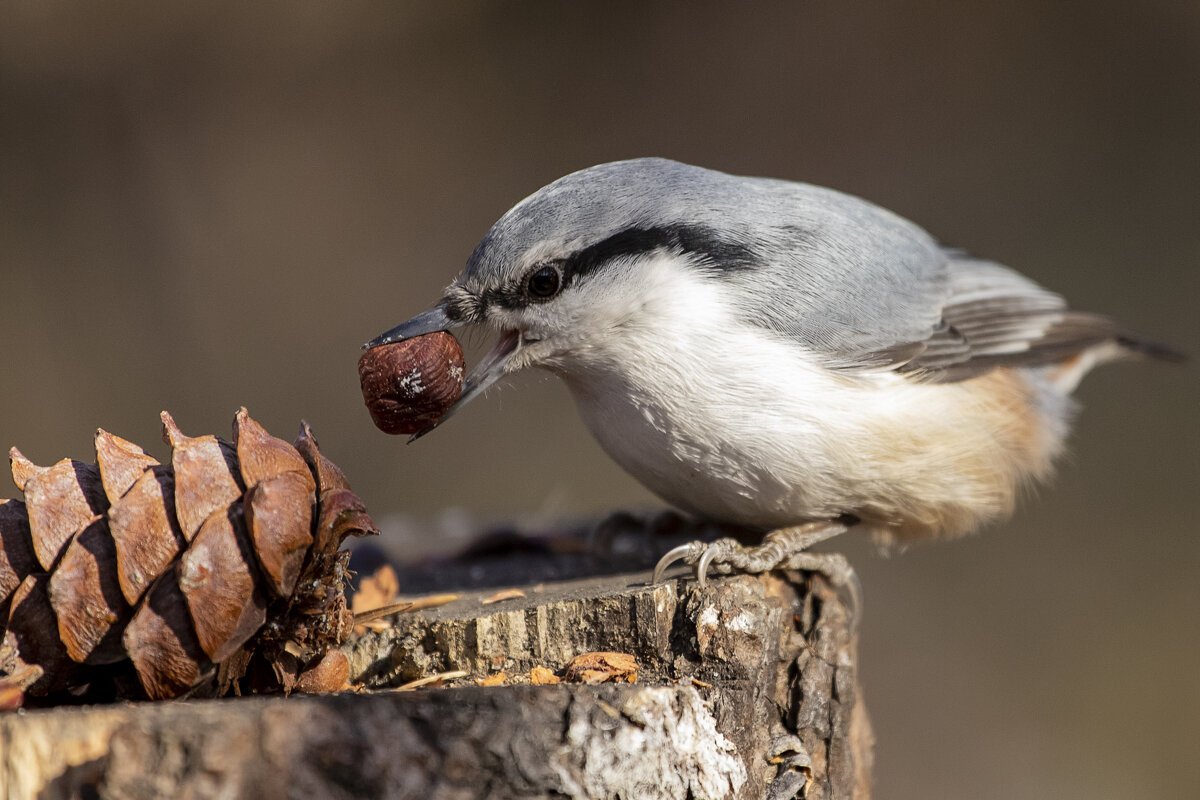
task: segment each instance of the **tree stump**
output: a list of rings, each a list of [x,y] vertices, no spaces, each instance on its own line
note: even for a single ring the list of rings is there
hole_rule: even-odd
[[[463,592],[450,604],[389,618],[381,630],[368,630],[344,645],[359,691],[321,696],[269,697],[53,709],[0,715],[0,784],[7,798],[289,797],[462,799],[469,798],[867,798],[873,741],[856,678],[856,641],[846,606],[822,576],[803,573],[713,578],[703,590],[691,578],[647,586],[648,572],[539,583],[535,568],[520,595],[486,604],[498,581],[522,573],[518,554],[492,560],[458,582],[492,586]],[[636,682],[530,684],[530,670],[541,666],[560,674],[572,657],[597,650],[629,654],[636,660]],[[435,585],[454,582],[454,570],[427,566],[418,571]],[[408,692],[386,688],[445,673],[460,674]],[[489,676],[496,685],[475,685]]]

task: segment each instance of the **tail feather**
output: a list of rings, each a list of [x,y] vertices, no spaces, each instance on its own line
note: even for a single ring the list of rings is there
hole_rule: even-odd
[[[1188,355],[1163,343],[1152,340],[1127,332],[1121,332],[1115,338],[1116,343],[1127,352],[1171,363],[1183,363],[1189,360]]]
[[[1133,357],[1146,357],[1173,363],[1179,363],[1189,360],[1187,355],[1168,346],[1121,330],[1104,341],[1077,352],[1073,357],[1058,362],[1046,371],[1056,389],[1066,394],[1072,392],[1084,376],[1095,366],[1112,361]]]

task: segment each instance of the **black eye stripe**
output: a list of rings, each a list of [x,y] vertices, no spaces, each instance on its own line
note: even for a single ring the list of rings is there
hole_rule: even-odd
[[[615,259],[640,255],[663,249],[672,249],[698,257],[697,267],[718,278],[756,266],[762,260],[749,245],[722,238],[711,228],[704,225],[677,225],[626,229],[577,251],[565,258],[542,264],[531,273],[524,274],[518,283],[486,290],[480,295],[480,302],[485,307],[492,304],[511,309],[552,298],[582,277],[586,277]],[[553,268],[557,270],[558,284],[554,292],[545,297],[531,292],[530,281],[541,269]]]
[[[589,274],[616,258],[640,255],[660,249],[672,249],[699,256],[717,275],[752,267],[760,260],[749,246],[720,238],[715,231],[705,225],[679,225],[626,229],[578,251],[565,260],[564,271],[565,282],[570,283],[575,277]]]

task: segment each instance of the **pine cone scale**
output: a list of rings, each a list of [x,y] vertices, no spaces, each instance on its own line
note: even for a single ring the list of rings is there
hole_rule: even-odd
[[[109,503],[116,503],[141,476],[147,470],[160,464],[157,460],[147,454],[135,444],[98,428],[94,440],[97,463],[103,488]]]
[[[235,418],[234,435],[241,475],[247,487],[286,473],[294,473],[302,477],[309,493],[315,492],[316,484],[309,466],[295,447],[283,440],[269,434],[249,416],[245,408],[241,408]]]
[[[99,515],[70,540],[59,563],[51,576],[49,584],[50,602],[57,618],[59,635],[71,659],[79,663],[100,664],[123,660],[125,656],[120,634],[134,611],[121,593],[116,568],[116,549],[108,530],[107,518]]]
[[[11,453],[15,480],[20,462],[22,471],[32,473],[24,483],[26,507],[32,532],[34,551],[43,569],[50,570],[68,540],[95,516],[106,511],[108,504],[97,467],[70,459],[64,459],[47,468],[38,468],[27,461],[14,447]]]
[[[27,575],[41,570],[32,545],[32,539],[25,504],[19,500],[1,500],[0,505],[0,621],[7,619],[8,604],[13,594]]]
[[[233,446],[215,436],[187,437],[179,429],[170,415],[165,411],[161,413],[165,440],[172,448],[172,463],[175,481],[176,515],[184,538],[189,542],[195,537],[203,524],[212,514],[239,499],[244,491],[236,466],[236,453]]]
[[[216,662],[222,661],[235,651],[261,627],[266,617],[266,599],[255,578],[252,552],[245,541],[246,535],[241,509],[231,505],[228,513],[216,512],[207,519],[180,560],[179,587],[186,598],[201,646],[210,659]]]
[[[154,578],[162,573],[186,545],[175,516],[174,478],[170,468],[159,465],[146,470],[109,509],[109,529],[116,548],[119,581],[121,590],[128,604],[136,604]]]
[[[78,665],[70,659],[66,647],[58,637],[57,619],[50,601],[49,590],[50,574],[36,573],[26,577],[13,595],[5,637],[5,645],[15,651],[22,662],[39,667],[44,671],[27,690],[32,694],[43,693],[62,683],[69,683],[77,673]]]
[[[306,473],[286,472],[260,481],[248,489],[244,505],[246,524],[251,536],[262,567],[275,594],[282,597],[288,597],[295,587],[304,560],[313,542],[312,528],[315,484],[311,474]]]
[[[124,633],[125,646],[143,688],[149,698],[159,700],[180,696],[198,684],[210,665],[200,645],[188,613],[188,605],[178,585],[174,565],[154,585],[146,595]]]

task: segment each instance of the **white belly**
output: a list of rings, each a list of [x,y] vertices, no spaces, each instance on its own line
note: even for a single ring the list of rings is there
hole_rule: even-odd
[[[870,521],[878,534],[902,538],[963,533],[983,519],[1010,512],[1018,483],[1045,472],[1061,441],[1033,412],[1029,375],[999,371],[983,378],[952,384],[921,384],[891,373],[850,376],[832,371],[790,344],[764,339],[759,331],[723,331],[719,342],[702,337],[622,349],[625,361],[602,359],[580,371],[561,371],[591,432],[616,463],[661,497],[683,509],[727,522],[771,528],[851,513]]]
[[[725,521],[768,528],[847,512],[830,485],[839,482],[830,478],[842,469],[829,451],[831,420],[814,419],[804,398],[781,396],[802,377],[794,374],[778,384],[770,379],[779,377],[778,366],[767,367],[767,381],[746,376],[745,366],[714,363],[711,354],[701,360],[675,348],[670,359],[653,364],[627,364],[621,373],[590,372],[586,377],[564,376],[586,425],[605,451],[623,468],[658,495],[677,507]]]
[[[893,373],[851,374],[829,368],[799,343],[748,324],[723,302],[719,285],[661,263],[654,273],[663,285],[639,288],[618,303],[618,287],[612,287],[603,325],[594,309],[581,337],[541,362],[565,380],[590,431],[613,459],[648,488],[680,508],[728,522],[771,528],[850,513],[858,516],[877,533],[896,539],[963,533],[981,520],[1010,512],[1018,484],[1046,473],[1065,430],[1066,401],[1037,371],[1000,370],[960,383],[924,384]]]

